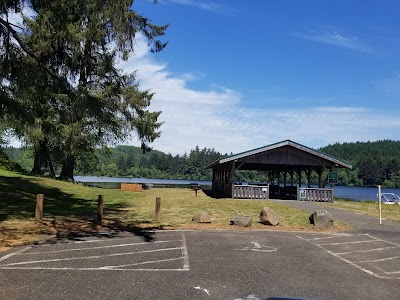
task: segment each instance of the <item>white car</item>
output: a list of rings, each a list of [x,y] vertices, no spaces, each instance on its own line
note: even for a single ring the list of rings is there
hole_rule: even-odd
[[[381,199],[383,204],[400,204],[400,196],[396,195],[398,194],[390,193],[381,193]]]

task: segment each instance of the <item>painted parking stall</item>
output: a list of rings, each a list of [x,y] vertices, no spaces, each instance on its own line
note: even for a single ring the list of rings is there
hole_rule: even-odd
[[[398,293],[397,279],[391,281],[386,278],[397,278],[398,263],[390,251],[397,252],[397,245],[360,232],[340,233],[316,233],[261,230],[195,230],[173,231],[162,230],[131,233],[125,232],[91,236],[71,236],[67,239],[53,239],[38,245],[17,248],[12,252],[0,256],[0,266],[2,298],[11,300],[72,299],[160,299],[199,299],[257,300],[275,296],[284,296],[311,299],[329,299],[336,300],[349,299],[349,291],[352,299],[394,299]]]
[[[335,256],[345,262],[369,274],[378,278],[396,279],[400,279],[400,244],[395,243],[377,238],[369,234],[336,233],[334,234],[321,235],[309,234],[297,234],[298,237],[309,242]]]
[[[111,238],[82,238],[77,241],[61,241],[57,243],[26,247],[2,257],[0,257],[0,269],[29,269],[33,270],[37,269],[66,270],[107,270],[130,271],[189,271],[189,260],[185,236],[181,233],[176,234],[165,234],[150,242],[143,241],[141,237],[135,236]]]

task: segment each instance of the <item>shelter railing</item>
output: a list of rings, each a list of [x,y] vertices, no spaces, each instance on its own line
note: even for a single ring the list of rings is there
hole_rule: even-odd
[[[243,199],[269,199],[269,185],[265,186],[243,185],[233,185],[233,189],[232,187],[233,193],[232,198]]]
[[[333,189],[319,188],[302,188],[298,187],[298,193],[297,200],[304,201],[310,201],[329,202],[334,202],[333,191]]]

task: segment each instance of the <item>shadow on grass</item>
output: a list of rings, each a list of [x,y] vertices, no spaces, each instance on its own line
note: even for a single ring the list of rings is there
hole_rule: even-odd
[[[97,199],[90,200],[84,199],[80,199],[55,187],[42,186],[38,183],[33,182],[28,178],[21,177],[17,176],[11,177],[0,176],[0,222],[8,220],[32,220],[35,214],[36,200],[36,195],[41,193],[45,194],[44,209],[44,221],[36,224],[35,229],[28,232],[23,228],[8,228],[0,227],[0,233],[3,240],[10,239],[14,236],[28,233],[35,234],[53,235],[57,236],[48,241],[51,243],[67,239],[72,240],[80,239],[83,237],[92,236],[106,238],[111,238],[117,236],[119,232],[129,232],[141,237],[146,241],[153,241],[153,233],[149,231],[150,227],[145,230],[137,224],[133,223],[128,224],[115,219],[108,220],[100,227],[96,225]],[[104,208],[105,214],[118,215],[122,215],[122,209],[126,207],[123,203],[107,203]]]
[[[44,212],[44,216],[79,217],[87,217],[92,216],[96,209],[97,202],[75,198],[73,195],[66,193],[59,189],[54,187],[44,187],[37,183],[30,181],[29,178],[17,177],[4,177],[0,176],[0,222],[12,218],[25,219],[34,217],[36,204],[36,194],[45,193]]]
[[[225,198],[221,193],[216,192],[212,190],[203,190],[204,194],[209,197],[212,198],[216,199]]]

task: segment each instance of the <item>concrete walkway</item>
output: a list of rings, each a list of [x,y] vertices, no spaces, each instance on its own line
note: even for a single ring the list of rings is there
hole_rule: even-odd
[[[400,223],[384,220],[382,225],[379,225],[379,216],[373,217],[341,209],[329,207],[326,204],[318,202],[299,201],[293,200],[271,200],[274,202],[286,205],[300,209],[310,213],[310,214],[316,210],[325,210],[333,216],[334,220],[338,220],[350,225],[354,226],[355,230],[364,233],[372,234],[395,242],[400,243]]]

